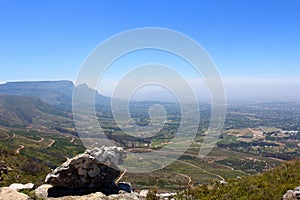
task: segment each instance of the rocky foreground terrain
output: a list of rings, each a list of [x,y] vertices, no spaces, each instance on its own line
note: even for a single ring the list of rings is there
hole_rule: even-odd
[[[59,200],[109,200],[130,199],[135,200],[142,199],[146,199],[148,192],[147,190],[143,190],[139,193],[132,192],[132,193],[121,192],[117,194],[106,195],[101,192],[97,192],[85,195],[76,195],[57,197],[47,197],[48,193],[48,189],[52,187],[51,185],[46,185],[46,184],[41,186],[34,190],[33,191],[34,196],[32,195],[28,195],[21,192],[18,192],[17,190],[10,187],[4,187],[0,188],[0,199],[3,200],[28,200],[32,199]]]
[[[178,199],[225,199],[231,196],[236,197],[240,196],[240,191],[232,192],[236,189],[247,192],[249,199],[258,199],[250,196],[260,191],[256,186],[268,185],[267,189],[271,188],[272,180],[281,180],[286,192],[281,198],[285,200],[293,200],[300,199],[300,187],[296,187],[293,191],[289,186],[295,184],[295,178],[298,177],[298,169],[300,162],[286,165],[263,174],[237,180],[221,183],[215,183],[211,189],[205,190],[206,186],[194,187],[189,191],[178,194],[174,193],[156,194],[147,190],[142,190],[138,192],[133,191],[131,184],[127,182],[119,182],[123,174],[118,167],[126,157],[126,153],[121,147],[102,147],[86,151],[68,160],[48,174],[45,179],[45,183],[39,187],[35,187],[33,183],[22,184],[20,183],[14,183],[7,187],[0,188],[0,200],[58,200],[117,200],[162,199],[174,199],[174,195]],[[2,173],[6,172],[5,166],[1,168]],[[294,178],[291,183],[290,178],[292,175]],[[267,190],[263,189],[263,193],[266,194]],[[248,190],[253,190],[250,194]],[[228,198],[231,199],[240,199],[238,198]],[[269,178],[273,176],[278,178]]]
[[[149,192],[148,190],[143,190],[138,193],[132,191],[132,187],[130,183],[116,181],[121,174],[118,164],[122,164],[124,158],[126,158],[126,153],[121,147],[103,147],[90,150],[86,150],[83,154],[80,154],[68,160],[60,166],[55,169],[45,177],[45,184],[44,184],[34,189],[34,183],[23,184],[17,183],[12,184],[8,187],[4,187],[0,188],[0,200],[18,200],[41,199],[51,200],[49,199],[66,200],[78,199],[81,200],[99,200],[136,199],[146,199]],[[162,194],[161,198],[167,197],[174,194]]]

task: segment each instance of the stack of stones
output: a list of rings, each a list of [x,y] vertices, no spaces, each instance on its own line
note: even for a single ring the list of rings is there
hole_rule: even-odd
[[[95,200],[95,199],[102,200],[145,200],[148,194],[148,190],[143,190],[138,193],[132,191],[131,183],[122,182],[116,183],[115,181],[121,174],[118,165],[122,163],[124,158],[126,158],[126,153],[122,148],[111,146],[113,147],[104,147],[87,150],[82,154],[80,154],[68,160],[60,166],[47,175],[45,181],[47,183],[40,186],[34,190],[34,184],[30,183],[25,185],[21,184],[13,184],[8,187],[4,187],[0,188],[0,200],[30,200],[31,198],[27,195],[21,192],[23,189],[29,191],[35,195],[35,198],[49,200],[90,200],[88,199]]]
[[[131,188],[130,184],[125,185],[125,183],[116,184],[115,181],[120,175],[120,170],[118,167],[118,165],[123,163],[123,159],[126,158],[126,152],[122,148],[118,147],[106,147],[102,146],[104,147],[87,150],[82,154],[80,154],[68,160],[60,166],[47,175],[45,182],[53,186],[53,187],[48,190],[48,195],[58,197],[56,196],[75,195],[81,195],[88,194],[94,192],[101,192],[107,195],[112,194],[117,194],[121,188],[128,190],[125,192],[131,192]]]

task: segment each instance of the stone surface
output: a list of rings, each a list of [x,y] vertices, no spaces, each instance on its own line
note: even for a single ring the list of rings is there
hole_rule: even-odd
[[[141,190],[139,194],[140,198],[146,198],[149,192],[149,190]]]
[[[285,195],[284,193],[283,200],[300,200],[300,190],[299,192],[300,187],[299,186],[297,187],[293,190],[288,190],[286,193]]]
[[[107,197],[107,200],[140,200],[139,195],[136,193],[126,193],[122,194],[118,194],[110,195]]]
[[[50,184],[45,184],[40,186],[34,190],[35,195],[40,199],[44,199],[49,200],[53,199],[60,200],[102,200],[140,199],[138,193],[133,193],[131,184],[126,182],[121,182],[117,184],[113,181],[120,176],[120,171],[117,164],[121,164],[126,156],[126,152],[122,148],[116,147],[102,147],[89,150],[72,158],[67,160],[67,161],[47,175],[45,182]],[[26,195],[17,191],[25,189],[32,190],[34,186],[32,183],[26,184],[15,183],[9,186],[11,187],[0,188],[0,200],[24,200],[31,199]]]
[[[121,194],[113,194],[108,196],[100,192],[96,192],[84,195],[71,195],[59,197],[47,197],[48,191],[52,189],[54,187],[48,184],[44,184],[34,190],[36,195],[38,199],[49,200],[145,200],[147,195],[149,191],[147,190],[143,190],[139,193],[134,192],[130,193],[126,193],[123,190]],[[29,200],[30,198],[26,195],[8,187],[3,187],[5,188],[0,188],[0,200]],[[160,195],[156,196],[160,199],[165,199],[160,196]]]
[[[118,189],[124,191],[128,193],[131,193],[132,191],[132,187],[130,183],[128,182],[119,182],[117,185]]]
[[[100,148],[95,148],[91,150],[85,151],[87,152],[94,157],[100,162],[112,167],[116,167],[120,164],[123,164],[123,159],[126,158],[126,152],[120,147],[114,147],[116,146],[110,147],[106,147],[104,146]]]
[[[98,192],[101,192],[107,195],[111,194],[115,194],[119,191],[117,187],[116,186],[112,188],[107,187],[99,188],[88,188],[72,189],[60,187],[53,187],[48,189],[48,197],[56,197],[73,196],[82,196],[87,195]]]
[[[155,195],[160,198],[158,199],[164,199],[162,200],[166,199],[168,200],[169,199],[174,199],[174,196],[178,194],[176,193],[162,193]]]
[[[0,189],[0,200],[30,200],[29,196],[25,194],[17,192],[17,191],[8,187],[3,187],[1,188]]]
[[[76,196],[69,196],[54,198],[47,198],[47,200],[107,200],[107,196],[104,194],[100,192],[95,192],[97,193],[88,194],[90,195]]]
[[[133,193],[115,194],[107,196],[104,194],[100,192],[96,192],[88,195],[78,196],[69,196],[54,198],[48,198],[45,200],[140,200],[145,198],[140,198],[138,193]]]
[[[22,184],[20,183],[14,183],[12,184],[8,187],[17,191],[24,190],[29,190],[33,189],[34,185],[33,183]]]
[[[124,158],[126,157],[126,153],[121,147],[103,147],[85,151],[83,154],[80,154],[68,160],[60,166],[47,175],[45,182],[55,187],[50,190],[55,190],[62,195],[67,192],[73,192],[72,189],[83,189],[79,195],[97,191],[96,188],[100,191],[106,194],[117,193],[118,189],[114,181],[120,174],[120,171],[117,165],[122,163]]]
[[[53,186],[49,184],[44,184],[40,186],[34,190],[35,195],[39,198],[42,199],[46,199],[48,195],[48,189],[52,188]]]

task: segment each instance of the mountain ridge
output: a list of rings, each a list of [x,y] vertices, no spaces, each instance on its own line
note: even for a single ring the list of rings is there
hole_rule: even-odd
[[[56,106],[60,108],[64,108],[71,109],[72,107],[72,100],[73,92],[74,88],[80,88],[81,92],[83,90],[87,92],[91,92],[95,93],[96,105],[103,105],[107,104],[111,101],[110,97],[103,96],[96,91],[90,88],[84,84],[76,86],[74,84],[72,81],[64,80],[60,80],[56,81],[31,81],[9,82],[0,85],[0,94],[15,95],[32,97],[36,97],[49,104]]]
[[[43,101],[36,97],[29,97],[16,95],[12,95],[2,94],[0,97],[0,125],[12,127],[10,126],[17,126],[24,127],[29,125],[33,123],[34,119],[52,115],[65,118],[68,117],[67,113]]]

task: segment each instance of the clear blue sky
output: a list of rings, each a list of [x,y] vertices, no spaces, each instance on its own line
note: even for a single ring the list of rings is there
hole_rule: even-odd
[[[170,28],[181,32],[193,38],[206,49],[217,65],[222,76],[238,77],[245,76],[272,77],[300,77],[300,1],[296,0],[244,0],[196,1],[162,0],[140,1],[128,0],[105,1],[97,0],[45,0],[41,1],[35,0],[18,1],[14,0],[0,0],[0,81],[22,80],[67,79],[74,80],[81,63],[95,46],[112,35],[129,29],[152,26]]]

